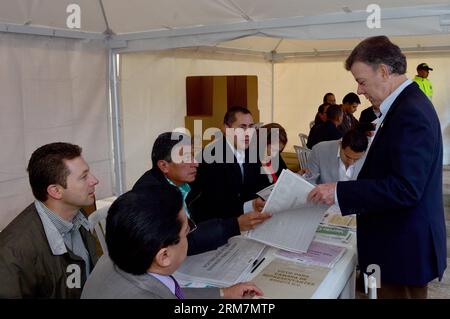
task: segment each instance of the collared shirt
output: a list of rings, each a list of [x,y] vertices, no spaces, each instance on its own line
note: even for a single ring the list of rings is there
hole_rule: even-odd
[[[351,180],[354,170],[354,164],[348,165],[350,166],[346,169],[345,165],[342,160],[340,156],[341,145],[340,147],[339,145],[337,156],[339,160],[339,170],[338,168],[339,181],[346,181]]]
[[[152,276],[158,280],[162,283],[175,295],[175,283],[174,281],[170,276],[158,274],[157,273],[147,272],[147,274]]]
[[[85,246],[79,230],[83,226],[89,232],[89,223],[85,216],[79,211],[77,213],[71,222],[65,220],[45,206],[45,204],[37,200],[34,203],[39,216],[43,224],[44,230],[51,249],[54,255],[61,255],[68,252],[68,248],[73,253],[84,260],[86,267],[86,275],[89,275],[90,271],[90,256]]]
[[[226,142],[233,152],[240,167],[242,176],[242,182],[244,182],[244,169],[243,164],[245,161],[245,151],[243,150],[238,150],[229,142],[227,138],[225,138]],[[253,211],[253,200],[248,200],[250,201],[245,202],[243,208],[244,213]]]
[[[170,184],[178,188],[180,191],[182,195],[183,201],[183,205],[184,211],[185,211],[187,216],[190,218],[190,214],[188,208],[187,209],[186,199],[191,189],[189,185],[190,184],[184,183],[179,186],[178,186],[169,179],[170,178],[165,177],[169,184]]]
[[[243,180],[244,178],[244,171],[243,164],[245,161],[245,151],[236,149],[228,140],[228,139],[225,138],[226,142],[233,152],[238,164],[239,164],[241,170],[242,178]]]
[[[381,103],[380,108],[381,116],[377,119],[377,123],[374,134],[372,138],[369,143],[367,150],[366,150],[364,158],[359,160],[365,160],[371,146],[373,140],[376,136],[380,128],[382,128],[384,120],[390,108],[395,100],[406,87],[412,83],[412,80],[407,79],[395,90]],[[337,185],[336,185],[334,197],[335,199],[335,204],[339,205],[337,194]]]

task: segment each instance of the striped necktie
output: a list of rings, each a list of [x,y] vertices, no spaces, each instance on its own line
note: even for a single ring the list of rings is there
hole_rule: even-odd
[[[175,296],[179,299],[185,299],[183,292],[180,286],[176,280],[173,276],[170,276],[174,282],[175,284]]]

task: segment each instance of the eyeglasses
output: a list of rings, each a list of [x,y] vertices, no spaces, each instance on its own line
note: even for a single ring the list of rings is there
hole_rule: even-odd
[[[197,226],[195,222],[189,217],[187,218],[189,230],[188,233],[189,234],[196,230],[197,228]]]

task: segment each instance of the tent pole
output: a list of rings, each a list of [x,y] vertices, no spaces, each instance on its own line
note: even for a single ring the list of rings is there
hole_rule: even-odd
[[[271,63],[271,99],[271,121],[273,124],[274,120],[274,61],[272,58]]]
[[[118,54],[114,52],[111,48],[109,51],[109,80],[110,102],[110,110],[111,118],[113,153],[115,195],[120,196],[124,191],[123,168],[122,147],[120,123],[121,119],[120,114],[120,101],[119,97],[118,68],[117,64]]]

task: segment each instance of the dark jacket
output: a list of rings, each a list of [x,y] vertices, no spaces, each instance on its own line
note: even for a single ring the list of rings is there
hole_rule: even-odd
[[[242,177],[241,169],[234,156],[233,152],[223,138],[222,138],[206,146],[202,153],[205,155],[211,155],[216,159],[211,163],[207,163],[208,158],[203,157],[200,163],[196,180],[191,186],[197,192],[201,194],[194,205],[191,213],[195,216],[195,220],[203,221],[215,218],[224,218],[237,217],[243,214],[243,207],[245,202],[257,198],[256,193],[262,188],[261,183],[260,164],[257,160],[257,150],[255,153],[256,158],[249,158],[248,151],[246,161],[243,165],[244,169],[244,177]]]
[[[221,246],[227,243],[229,238],[240,234],[239,226],[236,218],[219,219],[215,218],[205,221],[198,222],[192,212],[195,202],[201,194],[191,191],[186,198],[186,204],[190,213],[197,225],[197,229],[187,236],[188,242],[188,255],[192,255],[216,249]],[[145,192],[150,186],[168,187],[175,187],[168,182],[162,172],[157,168],[153,168],[142,175],[132,188],[133,191]]]
[[[358,127],[359,122],[358,121],[353,115],[354,114],[348,114],[348,113],[344,111],[343,114],[343,119],[342,123],[336,128],[341,131],[342,135],[344,135],[349,131]]]
[[[341,131],[337,128],[335,124],[329,121],[325,122],[316,126],[316,125],[312,127],[308,136],[307,146],[310,150],[311,148],[318,143],[325,141],[336,140],[340,139],[343,135]]]
[[[337,195],[342,215],[357,214],[357,234],[359,266],[365,271],[370,264],[379,265],[381,272],[381,281],[394,284],[411,285],[424,285],[437,277],[441,278],[446,267],[446,228],[443,208],[442,179],[443,148],[440,123],[434,108],[430,101],[420,90],[416,83],[412,83],[405,88],[392,104],[372,143],[357,181],[337,182]]]
[[[360,115],[359,122],[362,123],[370,123],[377,119],[377,115],[374,113],[372,105],[362,111]]]
[[[75,255],[68,249],[67,253],[57,256],[53,255],[46,236],[43,225],[34,204],[31,204],[12,221],[0,234],[0,298],[53,298],[76,299],[80,298],[82,289],[86,279],[85,263],[83,259]],[[91,259],[91,271],[97,261],[95,238],[81,226],[80,232]],[[73,264],[78,265],[81,272],[81,286],[77,288],[69,288],[67,284],[68,276],[70,283],[74,282],[70,276],[75,273],[67,267]]]

